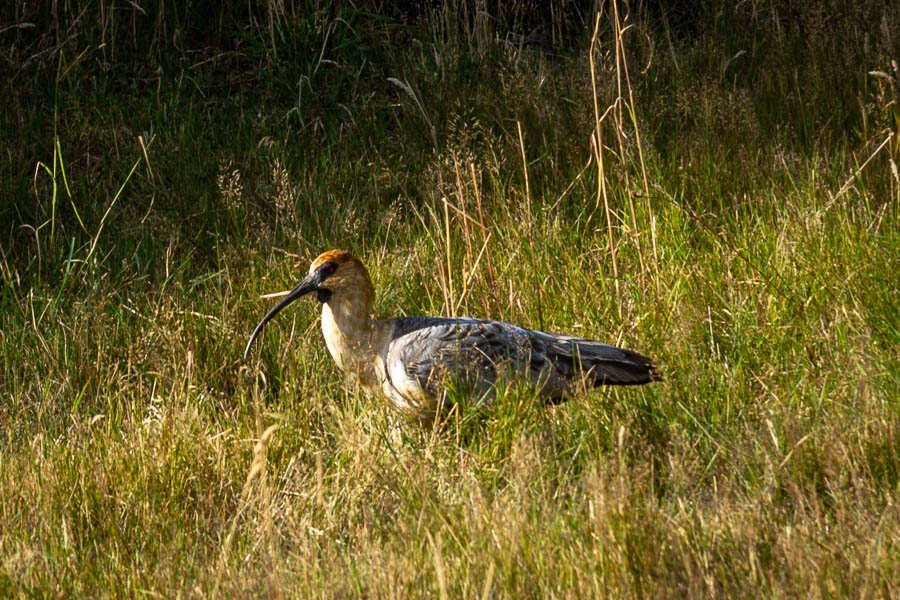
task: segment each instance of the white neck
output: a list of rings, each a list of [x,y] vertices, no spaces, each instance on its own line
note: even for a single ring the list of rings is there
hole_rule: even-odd
[[[384,356],[387,350],[392,324],[371,319],[372,307],[361,294],[334,294],[322,308],[322,331],[329,351],[336,364],[341,370],[355,378],[367,389],[378,389],[381,384]]]
[[[352,362],[356,362],[369,352],[367,341],[370,328],[369,320],[364,308],[345,296],[341,298],[333,298],[322,306],[322,332],[329,350],[339,368],[346,371]]]

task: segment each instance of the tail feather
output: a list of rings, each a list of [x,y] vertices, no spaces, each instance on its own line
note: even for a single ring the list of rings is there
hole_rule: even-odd
[[[658,365],[655,361],[636,352],[619,348],[622,358],[601,358],[593,360],[582,359],[582,365],[593,385],[639,385],[662,380],[662,375]]]
[[[639,385],[662,380],[662,374],[658,364],[653,360],[637,352],[588,339],[559,336],[551,342],[552,349],[550,354],[558,371],[565,376],[573,377],[577,374],[584,374],[589,382],[594,386],[607,385]]]

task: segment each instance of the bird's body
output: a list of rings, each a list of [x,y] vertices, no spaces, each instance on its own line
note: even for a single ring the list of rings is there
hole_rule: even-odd
[[[329,351],[339,368],[357,380],[370,395],[385,397],[394,407],[423,424],[430,424],[446,403],[447,382],[452,380],[481,404],[489,402],[498,383],[503,380],[526,379],[532,383],[539,395],[553,403],[570,396],[581,385],[630,385],[647,383],[661,378],[655,362],[637,353],[589,339],[540,332],[497,321],[464,318],[404,317],[380,320],[373,318],[374,291],[367,271],[359,260],[344,251],[330,251],[319,256],[312,264],[309,275],[266,315],[254,331],[245,351],[245,356],[262,327],[279,311],[296,298],[314,291],[322,304],[322,331]]]

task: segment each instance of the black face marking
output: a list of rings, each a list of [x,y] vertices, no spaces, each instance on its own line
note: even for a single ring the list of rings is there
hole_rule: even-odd
[[[316,289],[317,300],[323,304],[329,301],[332,296],[331,290],[324,288],[320,288]]]
[[[321,265],[317,270],[320,276],[320,279],[323,281],[329,276],[335,273],[338,267],[337,263],[330,261]]]

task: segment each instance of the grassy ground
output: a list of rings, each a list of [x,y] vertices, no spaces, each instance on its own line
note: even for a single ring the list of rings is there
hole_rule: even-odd
[[[900,595],[900,134],[900,11],[890,3],[783,3],[774,0],[712,9],[651,10],[607,4],[599,20],[557,1],[542,44],[523,44],[533,13],[484,13],[461,3],[410,14],[338,4],[292,12],[276,3],[205,8],[96,2],[44,11],[18,1],[1,10],[3,94],[0,223],[0,596],[323,597],[895,597]],[[290,287],[317,253],[336,246],[356,252],[373,271],[379,314],[467,314],[610,340],[657,358],[667,380],[641,389],[594,390],[551,410],[537,408],[528,389],[506,389],[496,415],[455,423],[439,436],[420,431],[342,381],[317,331],[316,302],[300,303],[268,327],[248,363],[239,359],[250,330],[271,303],[259,295]]]

